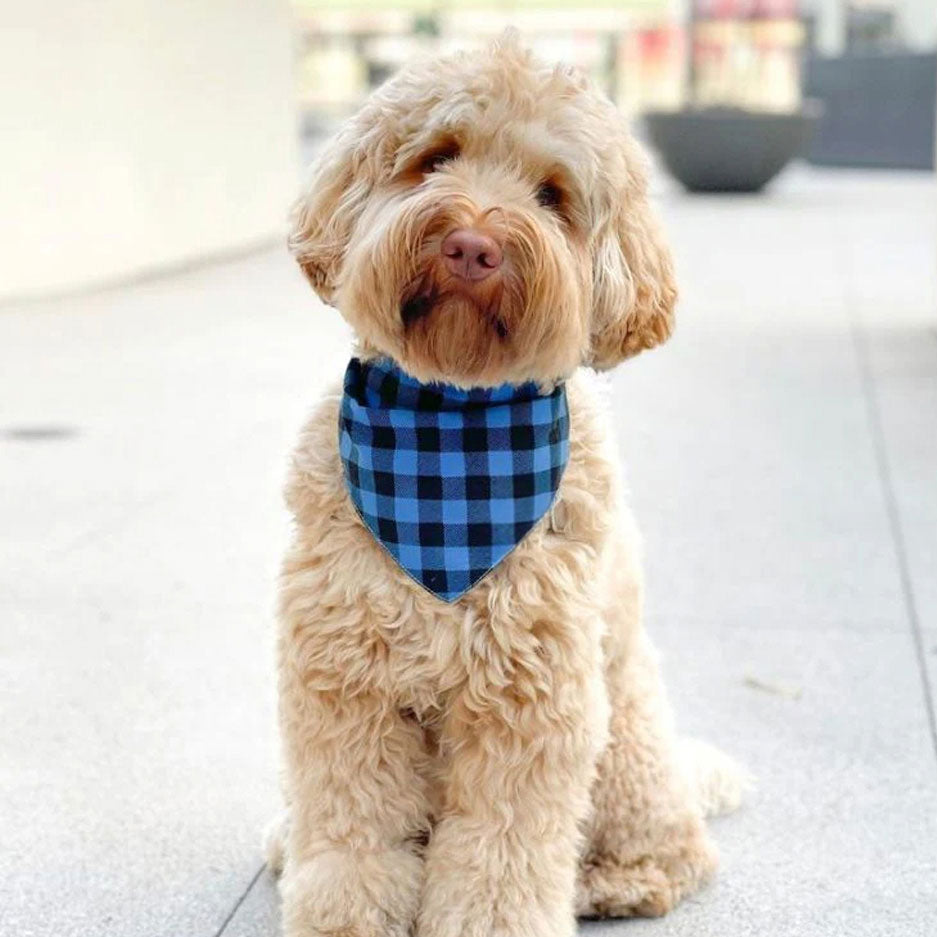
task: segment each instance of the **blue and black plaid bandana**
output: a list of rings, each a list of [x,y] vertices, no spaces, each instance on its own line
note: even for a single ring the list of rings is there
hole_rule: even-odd
[[[454,602],[505,557],[551,507],[569,456],[569,416],[565,389],[562,385],[544,397],[533,383],[467,390],[444,384],[423,384],[407,375],[389,360],[364,362],[352,358],[346,372],[340,418],[340,449],[348,491],[365,525],[405,571],[417,582],[445,602]]]

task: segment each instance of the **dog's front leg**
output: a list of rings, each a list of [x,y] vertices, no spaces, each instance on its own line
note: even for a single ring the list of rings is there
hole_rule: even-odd
[[[680,769],[670,713],[652,647],[640,627],[635,594],[626,596],[611,618],[607,674],[611,709],[611,738],[599,762],[599,776],[593,791],[594,808],[578,886],[577,911],[584,916],[656,916],[668,912],[678,901],[697,890],[712,875],[717,860],[698,806]]]
[[[426,882],[417,931],[418,937],[568,937],[575,932],[573,901],[580,823],[589,810],[589,791],[596,751],[605,731],[604,686],[592,673],[559,667],[549,674],[550,662],[541,659],[542,673],[524,673],[525,685],[498,685],[471,678],[455,703],[442,733],[441,748],[448,758],[444,812],[433,833],[426,859]]]
[[[385,697],[364,692],[350,695],[312,689],[295,668],[284,668],[280,706],[286,765],[286,792],[290,813],[285,865],[281,881],[285,937],[407,937],[411,932],[421,891],[422,865],[417,840],[427,827],[426,786],[417,767],[426,760],[422,732]]]

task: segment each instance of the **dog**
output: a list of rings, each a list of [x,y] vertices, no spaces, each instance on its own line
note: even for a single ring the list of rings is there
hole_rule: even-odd
[[[341,389],[323,398],[300,434],[285,494],[296,528],[282,570],[279,604],[279,707],[287,817],[270,839],[269,862],[281,872],[282,919],[288,937],[569,937],[577,916],[660,916],[711,878],[717,860],[703,817],[738,806],[745,776],[733,760],[703,743],[678,743],[642,617],[639,537],[624,497],[604,404],[594,374],[661,343],[672,334],[676,291],[670,254],[649,206],[645,161],[613,104],[575,69],[541,64],[510,34],[483,50],[408,65],[376,91],[324,150],[294,211],[290,248],[320,298],[339,309],[356,334],[356,353]],[[443,466],[409,502],[399,491],[415,478],[396,464],[426,458],[429,437],[436,461],[464,466],[450,477]],[[439,512],[436,523],[406,524],[407,510]],[[490,497],[497,484],[513,484],[515,497]],[[454,425],[466,443],[438,443]],[[476,478],[479,464],[514,464]],[[447,553],[483,559],[437,561]],[[417,527],[416,543],[398,531]],[[501,510],[513,523],[490,522]],[[444,489],[463,485],[450,502]]]

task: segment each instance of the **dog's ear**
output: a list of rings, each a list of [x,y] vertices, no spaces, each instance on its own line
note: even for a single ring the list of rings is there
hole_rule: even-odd
[[[343,261],[351,235],[372,190],[375,176],[373,159],[369,158],[362,119],[360,115],[328,143],[313,165],[306,189],[293,206],[289,246],[300,266],[321,299],[329,304],[333,302]]]
[[[591,355],[590,364],[599,369],[610,368],[625,359],[666,340],[672,332],[677,293],[671,255],[649,205],[647,175],[643,156],[632,142],[626,141],[623,146],[623,164],[609,173],[611,181],[593,244],[593,309]]]

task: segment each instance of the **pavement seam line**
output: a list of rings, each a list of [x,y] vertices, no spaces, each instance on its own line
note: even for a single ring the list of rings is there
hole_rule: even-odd
[[[866,335],[855,314],[850,313],[851,329],[859,366],[860,376],[872,438],[873,449],[897,562],[899,577],[906,613],[917,660],[932,748],[937,759],[937,719],[934,696],[926,661],[925,644],[911,575],[906,542],[893,483],[891,465],[888,455],[883,419],[874,380]]]
[[[248,896],[259,880],[266,867],[265,862],[258,869],[251,879],[243,892],[239,897],[222,923],[219,928],[212,937],[222,937],[222,936],[230,924]]]

